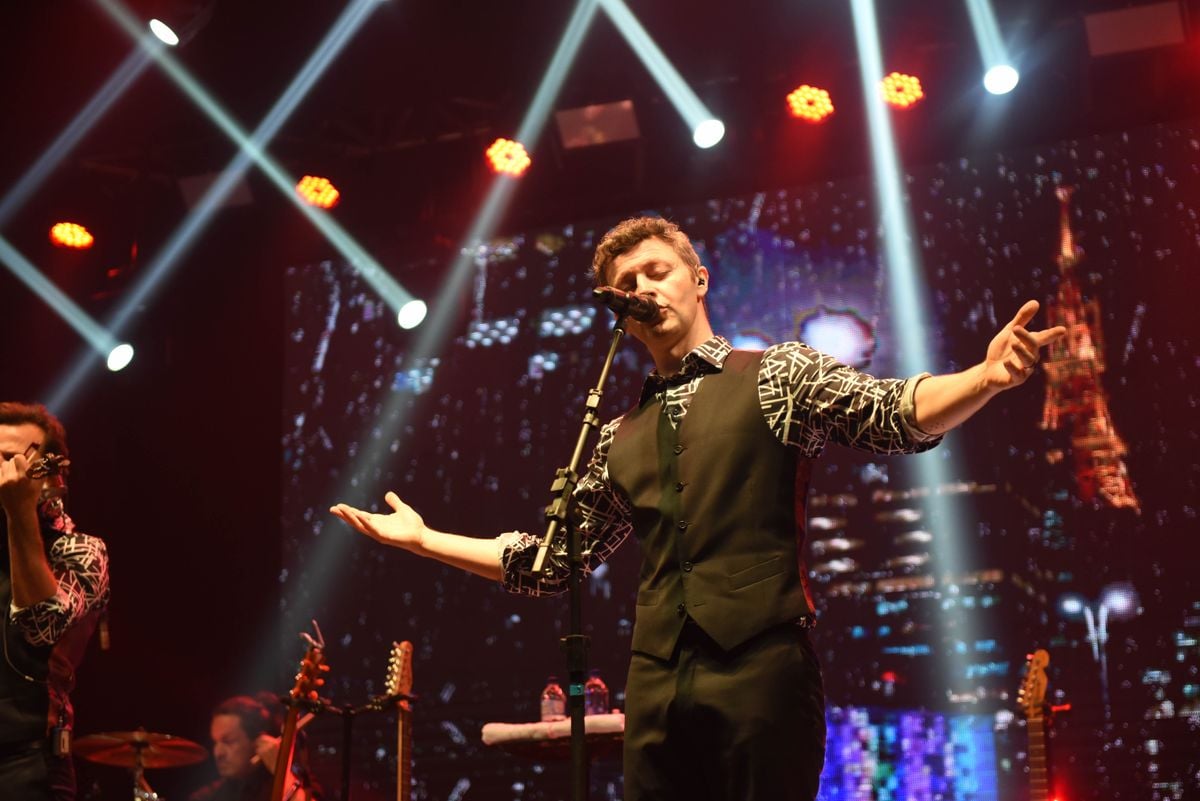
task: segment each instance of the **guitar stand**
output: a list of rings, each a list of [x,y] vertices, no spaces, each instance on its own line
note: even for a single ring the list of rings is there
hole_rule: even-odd
[[[365,712],[380,712],[402,701],[414,702],[417,697],[411,694],[397,693],[384,696],[373,697],[364,704],[357,706],[347,704],[338,706],[328,699],[318,698],[312,701],[294,701],[287,695],[281,701],[286,705],[294,705],[315,715],[328,714],[342,717],[342,730],[343,737],[341,759],[341,801],[351,801],[351,759],[353,740],[352,735],[355,718]],[[154,799],[138,799],[134,801],[154,801]]]

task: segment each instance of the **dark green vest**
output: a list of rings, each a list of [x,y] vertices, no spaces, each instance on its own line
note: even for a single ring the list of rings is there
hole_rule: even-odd
[[[761,352],[732,351],[720,371],[704,377],[678,430],[672,427],[655,399],[628,413],[617,428],[608,461],[610,480],[631,502],[634,529],[643,553],[632,649],[663,659],[670,657],[687,615],[723,648],[729,650],[771,627],[811,613],[803,564],[804,508],[812,462],[781,443],[769,428],[759,404],[757,389]]]

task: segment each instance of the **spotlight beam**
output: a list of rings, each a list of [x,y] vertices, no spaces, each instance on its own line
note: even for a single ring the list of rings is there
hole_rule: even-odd
[[[484,247],[494,234],[517,186],[517,182],[508,176],[497,175],[460,246],[443,283],[432,305],[433,312],[422,327],[408,357],[410,363],[419,364],[441,352],[450,336],[458,302],[476,269],[485,269]],[[575,8],[518,130],[518,139],[531,150],[540,137],[559,93],[598,8],[597,0],[578,0]],[[392,431],[402,428],[411,414],[415,403],[404,410],[400,394],[392,394],[378,420],[392,421],[386,430],[362,432],[361,439],[364,445],[352,473],[331,501],[336,502],[358,497],[376,486],[379,462],[391,455],[388,449]],[[361,502],[369,509],[379,502],[376,497],[360,497]],[[325,548],[342,539],[330,537],[319,547]]]
[[[0,259],[9,270],[77,332],[98,353],[106,357],[119,343],[115,337],[96,322],[30,262],[7,240],[0,235]]]
[[[104,84],[28,170],[18,180],[0,201],[0,230],[10,220],[12,216],[45,181],[57,166],[74,148],[86,133],[99,121],[112,105],[141,74],[150,61],[150,55],[139,47],[129,54]]]
[[[116,22],[151,57],[178,86],[240,150],[227,165],[141,275],[139,281],[124,294],[120,306],[113,312],[109,324],[113,331],[122,331],[158,288],[215,215],[224,200],[252,162],[330,242],[346,260],[360,270],[364,278],[395,311],[413,299],[330,215],[308,205],[294,193],[295,181],[264,149],[321,75],[378,4],[378,0],[353,0],[252,134],[247,134],[161,43],[143,33],[140,23],[116,0],[96,0]],[[51,392],[51,407],[62,408],[87,373],[91,362],[85,352]]]
[[[1000,35],[998,26],[990,0],[965,0],[966,6],[973,31],[985,69],[1011,64],[1007,50]]]
[[[883,235],[890,288],[895,307],[905,315],[898,320],[901,361],[900,368],[904,374],[919,374],[930,362],[927,308],[917,285],[917,260],[912,245],[911,227],[903,196],[903,185],[889,113],[878,89],[879,77],[884,74],[873,0],[851,0],[861,76],[865,99],[870,143],[876,180],[876,188],[883,226]]]
[[[890,118],[877,84],[883,72],[881,49],[873,0],[850,0],[867,117],[878,201],[883,225],[884,253],[894,332],[899,345],[901,374],[917,375],[934,362],[930,347],[930,317],[924,294],[919,287],[920,264],[913,246],[912,227],[903,196],[903,185]],[[938,574],[951,580],[963,574],[965,522],[961,502],[938,492],[960,468],[938,453],[928,452],[914,457],[917,480],[931,490],[926,506],[931,519],[940,521],[939,546],[934,550]],[[969,643],[975,639],[968,616],[947,612],[940,620],[945,645],[941,650],[948,687],[967,678],[964,659],[951,644],[955,639]]]
[[[693,133],[704,124],[716,119],[659,48],[625,3],[621,0],[599,0],[609,17],[666,95]]]
[[[454,317],[454,308],[473,272],[478,251],[495,233],[516,187],[516,181],[502,175],[494,178],[485,199],[459,248],[448,275],[432,305],[433,313],[422,329],[413,351],[416,358],[426,358],[442,350]],[[597,0],[579,0],[531,102],[518,129],[517,139],[531,152],[540,138],[562,86],[598,8]]]
[[[518,184],[509,176],[497,175],[493,179],[487,194],[456,254],[448,274],[432,304],[433,312],[422,327],[406,359],[411,364],[420,364],[441,351],[450,337],[458,301],[476,269],[484,269],[486,264],[485,247],[494,234]],[[407,399],[400,393],[392,393],[383,405],[383,411],[359,437],[359,455],[331,503],[343,501],[356,502],[367,508],[376,508],[379,501],[376,493],[383,460],[394,457],[389,448],[395,432],[403,428],[418,402],[414,400],[405,407]],[[597,10],[597,0],[579,0],[518,130],[517,138],[531,151],[543,132],[554,103]],[[307,564],[325,566],[307,574],[303,591],[311,597],[323,598],[352,540],[346,537],[326,536],[316,543],[306,560]],[[301,619],[309,612],[294,609],[292,603],[287,611]]]
[[[297,196],[294,189],[296,183],[264,149],[313,85],[369,14],[378,4],[377,0],[353,0],[297,75],[252,134],[248,135],[175,58],[160,45],[150,45],[153,57],[169,76],[239,148],[238,153],[199,200],[192,211],[146,269],[142,280],[126,294],[112,321],[113,330],[122,329],[202,232],[252,162],[332,244],[346,260],[360,268],[364,276],[395,309],[412,299],[354,239],[325,213],[310,206]],[[143,39],[139,22],[115,0],[97,0],[133,38]]]

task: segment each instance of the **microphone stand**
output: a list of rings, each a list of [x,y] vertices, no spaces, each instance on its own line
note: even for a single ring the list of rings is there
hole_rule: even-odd
[[[582,546],[579,531],[570,521],[569,512],[574,491],[579,481],[578,469],[590,432],[599,428],[598,409],[608,375],[625,330],[627,315],[620,314],[614,326],[612,340],[596,386],[588,391],[580,434],[568,466],[557,470],[551,488],[554,499],[545,511],[547,530],[538,550],[531,572],[536,576],[543,572],[551,543],[561,529],[566,532],[568,564],[569,625],[568,634],[559,641],[567,656],[568,678],[568,710],[571,722],[570,765],[572,801],[583,801],[587,798],[589,765],[585,732],[584,686],[587,670],[587,655],[590,639],[582,633],[582,597],[583,563]]]

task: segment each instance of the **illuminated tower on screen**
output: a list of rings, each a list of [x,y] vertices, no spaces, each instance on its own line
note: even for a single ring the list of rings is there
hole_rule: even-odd
[[[1048,324],[1066,326],[1067,336],[1051,345],[1044,363],[1047,384],[1042,423],[1043,429],[1056,430],[1069,421],[1072,426],[1071,443],[1075,460],[1077,481],[1081,497],[1088,501],[1099,498],[1111,507],[1139,510],[1139,503],[1133,491],[1123,458],[1127,450],[1113,423],[1101,378],[1106,368],[1099,302],[1094,298],[1084,300],[1077,271],[1084,254],[1075,244],[1069,223],[1069,204],[1074,188],[1059,187],[1061,248],[1057,260],[1061,277],[1056,299],[1047,309]]]

